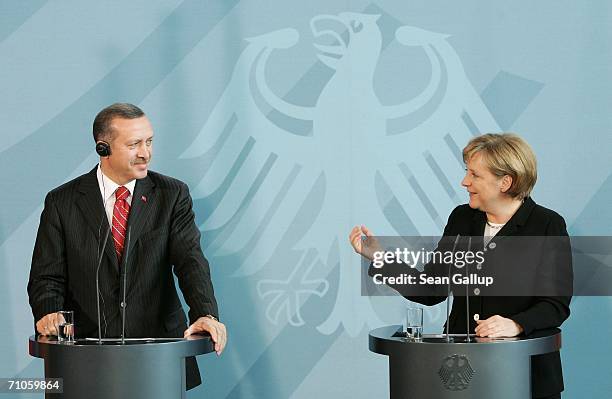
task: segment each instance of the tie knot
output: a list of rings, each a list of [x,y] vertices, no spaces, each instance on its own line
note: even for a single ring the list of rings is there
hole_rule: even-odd
[[[126,187],[122,186],[120,186],[116,191],[116,200],[126,200],[130,193],[128,189]]]

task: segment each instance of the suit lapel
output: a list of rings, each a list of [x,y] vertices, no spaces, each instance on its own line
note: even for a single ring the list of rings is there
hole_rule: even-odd
[[[469,235],[475,237],[479,237],[483,236],[486,222],[486,214],[481,211],[475,211],[471,223]]]
[[[77,200],[77,206],[80,210],[84,218],[95,236],[100,240],[103,238],[109,228],[108,220],[104,210],[104,206],[96,174],[97,166],[84,177],[77,188],[81,195]],[[115,253],[112,235],[110,232],[104,251],[116,271],[118,271],[118,261]]]
[[[501,240],[505,237],[517,235],[520,231],[521,227],[526,224],[527,220],[535,206],[535,202],[529,197],[527,197],[519,208],[515,213],[510,219],[491,240],[491,242],[497,242]]]
[[[132,255],[132,249],[142,233],[146,223],[149,219],[155,198],[155,193],[153,189],[155,185],[148,176],[143,179],[137,180],[135,187],[131,205],[130,213],[128,221],[128,228],[130,232],[130,240],[127,247],[128,255],[130,258]]]

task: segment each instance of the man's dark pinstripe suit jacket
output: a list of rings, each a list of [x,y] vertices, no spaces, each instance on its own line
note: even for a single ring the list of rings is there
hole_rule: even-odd
[[[174,284],[172,265],[189,310],[190,322],[207,315],[219,316],[210,276],[209,266],[200,248],[200,232],[195,224],[192,202],[187,186],[178,180],[150,171],[147,177],[136,181],[128,223],[131,238],[127,250],[126,337],[181,337],[188,324]],[[108,226],[95,169],[51,191],[46,197],[33,254],[28,290],[29,298],[35,321],[50,313],[62,310],[75,310],[76,336],[97,337],[97,313],[95,275],[99,250]],[[112,235],[109,235],[100,267],[100,284],[103,334],[108,337],[118,337],[121,331],[120,305],[121,301],[120,267],[115,253]],[[187,388],[193,387],[201,382],[195,359],[187,359]]]

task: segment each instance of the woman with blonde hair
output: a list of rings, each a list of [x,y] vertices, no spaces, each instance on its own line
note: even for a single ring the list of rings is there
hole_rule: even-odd
[[[555,212],[536,204],[530,196],[537,179],[537,167],[536,158],[530,146],[519,135],[507,134],[486,134],[473,138],[463,150],[463,157],[466,167],[466,173],[461,184],[469,192],[469,203],[455,208],[449,218],[443,234],[447,237],[463,236],[482,237],[485,246],[494,241],[494,237],[509,236],[535,237],[556,236],[568,236],[564,219]],[[534,296],[501,297],[491,296],[471,297],[469,309],[463,300],[454,300],[447,328],[452,333],[465,333],[466,319],[471,321],[470,331],[480,337],[513,337],[521,335],[528,335],[537,330],[559,327],[570,315],[570,296]],[[559,351],[532,357],[532,398],[559,398],[564,387]],[[372,260],[372,249],[364,243],[363,236],[373,237],[373,233],[365,226],[353,227],[348,238],[357,253]],[[418,297],[417,301],[427,305],[439,304],[446,297]],[[571,259],[568,267],[562,270],[563,277],[571,281]]]

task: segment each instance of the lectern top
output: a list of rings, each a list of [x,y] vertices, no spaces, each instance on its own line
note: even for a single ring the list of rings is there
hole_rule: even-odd
[[[546,353],[557,351],[561,348],[561,331],[557,328],[535,331],[531,335],[506,338],[489,338],[477,337],[471,333],[468,341],[466,334],[450,334],[451,339],[449,343],[444,334],[424,334],[422,340],[415,340],[407,339],[400,325],[392,325],[372,330],[369,335],[369,347],[372,352],[388,355],[397,352],[428,350],[426,348],[440,347],[441,349],[450,345],[456,349],[461,347],[465,350],[518,350],[530,355]]]
[[[214,345],[209,335],[193,335],[186,338],[127,338],[123,344],[120,339],[104,339],[100,342],[95,338],[88,338],[78,339],[72,343],[58,342],[57,337],[41,336],[29,336],[29,351],[30,355],[41,358],[45,358],[52,353],[60,354],[78,351],[88,351],[116,353],[136,352],[140,353],[147,352],[172,353],[180,357],[194,356],[211,352],[214,350]]]

